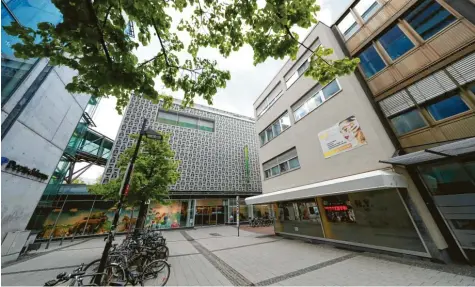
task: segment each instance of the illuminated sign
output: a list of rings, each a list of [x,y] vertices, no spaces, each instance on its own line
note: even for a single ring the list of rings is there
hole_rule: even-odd
[[[2,167],[5,163],[6,165],[5,169],[9,169],[15,172],[17,172],[27,176],[31,176],[41,180],[46,180],[48,179],[48,175],[42,173],[37,169],[31,169],[28,167],[17,164],[16,161],[11,160],[5,157],[1,157],[1,163]]]

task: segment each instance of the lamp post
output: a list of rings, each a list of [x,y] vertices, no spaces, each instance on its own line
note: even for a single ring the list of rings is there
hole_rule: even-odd
[[[117,225],[124,200],[127,195],[129,191],[129,184],[134,164],[138,154],[142,139],[144,135],[148,138],[162,141],[163,139],[162,135],[149,128],[145,129],[148,120],[144,117],[143,122],[136,145],[133,155],[127,167],[125,175],[121,185],[120,192],[120,198],[118,204],[117,209],[115,213],[110,232],[109,232],[106,243],[104,248],[99,266],[97,273],[102,274],[105,268],[109,251],[112,246],[112,243],[114,239],[115,230]],[[101,285],[101,279],[102,275],[98,275],[95,279],[95,284]]]

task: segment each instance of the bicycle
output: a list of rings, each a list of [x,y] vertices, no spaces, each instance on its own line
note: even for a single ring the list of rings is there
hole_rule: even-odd
[[[122,268],[116,264],[110,264],[106,266],[103,273],[97,273],[87,274],[84,268],[84,262],[79,267],[74,270],[70,275],[65,272],[59,273],[56,277],[56,279],[50,280],[44,283],[44,286],[55,286],[61,283],[69,282],[67,286],[98,286],[91,281],[91,284],[84,284],[83,281],[85,277],[90,277],[95,278],[95,276],[102,275],[101,282],[100,286],[111,286],[116,285],[113,279],[117,277],[117,272],[124,272]]]

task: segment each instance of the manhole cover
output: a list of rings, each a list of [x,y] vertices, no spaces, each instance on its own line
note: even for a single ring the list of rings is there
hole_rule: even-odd
[[[222,236],[218,233],[210,233],[211,236]]]

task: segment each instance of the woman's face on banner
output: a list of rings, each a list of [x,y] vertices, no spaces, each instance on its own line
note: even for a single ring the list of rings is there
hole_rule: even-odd
[[[346,140],[351,141],[356,138],[356,134],[359,128],[359,126],[356,121],[344,121],[340,123],[340,130],[342,134]]]

